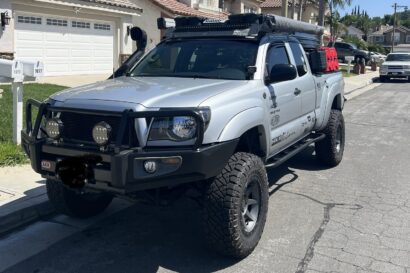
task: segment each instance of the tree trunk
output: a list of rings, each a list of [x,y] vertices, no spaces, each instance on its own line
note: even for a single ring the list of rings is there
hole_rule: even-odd
[[[292,0],[292,3],[290,15],[289,17],[292,19],[294,19],[294,15],[296,11],[296,0]]]
[[[303,3],[304,1],[303,0],[299,0],[299,4],[298,17],[297,17],[299,21],[302,21],[303,5],[305,3]]]

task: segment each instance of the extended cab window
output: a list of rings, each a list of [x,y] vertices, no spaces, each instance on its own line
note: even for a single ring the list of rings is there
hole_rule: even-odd
[[[298,43],[297,43],[292,42],[288,44],[290,45],[296,64],[296,66],[299,76],[302,76],[306,74],[307,72],[307,64],[304,56],[300,46]]]
[[[197,40],[166,42],[160,44],[143,58],[134,68],[131,73],[131,76],[145,77],[181,77],[204,78],[239,80],[246,80],[249,78],[248,67],[255,65],[256,57],[258,49],[258,43],[250,41],[198,39]]]
[[[269,73],[274,65],[279,64],[290,64],[290,63],[286,49],[283,44],[279,46],[274,46],[269,49],[266,60],[268,69],[267,73]]]

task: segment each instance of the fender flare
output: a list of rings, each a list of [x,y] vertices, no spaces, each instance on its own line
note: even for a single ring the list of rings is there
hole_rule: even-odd
[[[260,139],[261,149],[267,153],[267,148],[268,138],[269,134],[266,134],[265,123],[266,116],[265,111],[262,107],[254,107],[245,110],[237,114],[228,121],[224,128],[221,132],[218,137],[218,141],[221,142],[236,139],[241,137],[245,133],[251,129],[257,127],[259,131],[260,135]]]

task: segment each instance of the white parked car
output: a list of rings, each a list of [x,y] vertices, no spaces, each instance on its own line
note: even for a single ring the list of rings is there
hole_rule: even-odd
[[[385,61],[387,57],[387,56],[378,52],[370,52],[371,58],[375,58],[373,59],[377,62]]]
[[[410,53],[389,53],[385,61],[382,65],[380,71],[380,82],[384,82],[392,78],[407,78],[410,83]]]

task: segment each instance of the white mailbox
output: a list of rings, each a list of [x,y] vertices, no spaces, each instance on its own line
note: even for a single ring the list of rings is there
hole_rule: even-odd
[[[346,61],[351,62],[354,60],[354,56],[346,56],[345,59]]]
[[[0,77],[5,78],[8,82],[15,80],[19,81],[22,80],[23,76],[23,66],[21,62],[17,60],[12,60],[0,59]]]
[[[42,62],[40,61],[33,61],[29,60],[17,59],[22,65],[23,69],[23,72],[24,76],[32,77],[36,78],[39,77],[44,76],[44,66]]]
[[[38,61],[24,60],[10,60],[0,59],[0,82],[7,82],[12,83],[13,100],[13,141],[17,144],[21,144],[21,131],[23,127],[23,81],[25,77],[36,80],[35,79],[40,76],[43,76],[44,71],[44,67],[42,62]]]

